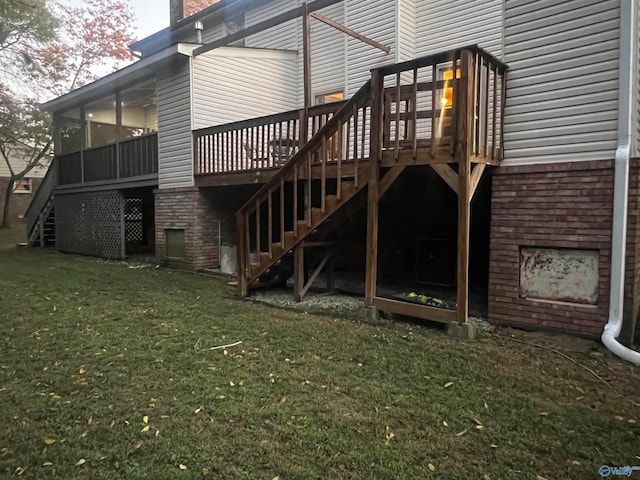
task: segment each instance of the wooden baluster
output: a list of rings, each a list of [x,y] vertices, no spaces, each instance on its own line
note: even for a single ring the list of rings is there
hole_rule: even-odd
[[[473,72],[475,89],[474,94],[474,107],[473,130],[475,138],[474,139],[474,149],[473,154],[477,156],[480,154],[481,114],[481,108],[480,104],[481,94],[481,70],[482,60],[479,54],[476,54],[473,62],[474,68]]]
[[[238,284],[241,296],[246,296],[248,287],[247,282],[247,277],[246,273],[247,267],[247,257],[246,252],[248,248],[245,242],[246,236],[245,225],[245,220],[246,214],[241,212],[236,215],[236,222],[238,233],[239,243],[238,241],[237,264],[237,270]]]
[[[400,142],[400,115],[401,93],[401,75],[398,71],[396,75],[396,79],[395,118],[395,148],[394,157],[397,162],[399,158]]]
[[[338,123],[338,131],[340,134],[340,140],[337,146],[337,159],[336,174],[337,188],[336,193],[338,201],[341,199],[341,183],[342,169],[343,147],[341,139],[343,128],[343,123],[341,119]]]
[[[492,113],[492,139],[491,156],[491,160],[494,160],[496,155],[496,142],[497,134],[496,130],[497,116],[497,84],[498,80],[497,73],[497,68],[492,68],[493,74],[493,82]]]
[[[322,137],[320,153],[321,163],[321,210],[324,214],[326,210],[326,174],[327,152],[327,143],[326,134],[323,134]]]
[[[288,142],[287,149],[287,161],[293,156],[295,149],[295,139],[292,138],[291,131],[291,121],[287,120],[286,134],[287,142]]]
[[[298,182],[299,166],[295,164],[294,168],[293,187],[293,226],[294,236],[297,237],[298,235]]]
[[[483,156],[486,158],[488,155],[488,136],[489,128],[488,130],[489,120],[489,93],[490,73],[488,61],[483,67],[483,72],[485,72],[485,85],[484,108],[484,120],[483,124],[484,132],[484,141]]]
[[[284,181],[284,177],[281,177],[280,186],[280,241],[281,247],[284,251],[285,245],[284,241],[285,235],[285,201],[284,188],[285,184]]]
[[[273,220],[272,197],[272,191],[270,188],[268,191],[268,210],[267,214],[268,230],[268,247],[269,259],[272,259],[273,230]]]
[[[346,146],[345,159],[348,163],[350,157],[351,135],[351,118],[347,118],[346,129]]]
[[[359,185],[358,170],[358,109],[354,106],[352,111],[353,125],[353,151],[354,159],[353,157],[354,165],[354,182],[356,189]]]
[[[414,68],[413,73],[413,89],[412,102],[413,108],[412,131],[412,156],[415,161],[417,157],[417,117],[418,107],[417,103],[418,83],[418,72],[417,68]]]
[[[312,172],[311,153],[309,150],[307,153],[307,169],[308,167],[307,176],[308,179],[307,184],[307,217],[308,215],[307,222],[309,227],[313,226],[312,225]]]
[[[500,159],[504,158],[504,125],[505,119],[506,97],[506,72],[501,73],[501,102],[500,125]]]
[[[244,273],[246,277],[250,277],[250,236],[249,217],[249,213],[244,213],[245,231],[245,256],[246,254],[245,261],[245,265],[246,271],[242,273]]]
[[[366,155],[365,146],[366,148],[366,123],[367,125],[366,118],[366,111],[367,107],[365,106],[361,108],[362,114],[361,137],[361,153],[360,158],[364,159]]]

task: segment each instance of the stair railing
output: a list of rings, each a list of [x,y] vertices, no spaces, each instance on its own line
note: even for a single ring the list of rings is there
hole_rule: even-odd
[[[24,216],[27,232],[27,238],[31,238],[33,231],[39,220],[40,214],[47,204],[51,197],[56,184],[57,172],[57,162],[55,157],[51,162],[49,167],[40,185],[34,195],[28,207]]]
[[[238,274],[240,293],[246,295],[248,287],[271,264],[286,253],[285,248],[290,249],[321,222],[327,207],[328,195],[335,195],[336,200],[340,201],[342,182],[346,179],[353,182],[356,189],[361,186],[359,162],[369,156],[369,124],[371,117],[371,81],[369,81],[332,116],[297,152],[278,172],[274,177],[249,199],[236,215],[238,238]],[[286,232],[293,238],[293,243],[285,247]],[[329,187],[328,177],[336,180]],[[274,244],[279,244],[276,252]]]

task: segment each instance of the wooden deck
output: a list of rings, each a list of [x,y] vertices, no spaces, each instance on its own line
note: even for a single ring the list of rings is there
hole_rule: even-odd
[[[378,309],[441,322],[457,321],[464,324],[468,318],[468,297],[470,202],[487,166],[499,164],[502,158],[503,126],[506,85],[506,66],[478,47],[473,46],[373,70],[371,79],[348,101],[289,112],[194,132],[196,186],[262,183],[262,188],[237,212],[239,290],[242,295],[264,275],[276,269],[285,255],[293,254],[295,292],[304,292],[302,250],[309,236],[367,186],[367,253],[365,291],[366,304]],[[404,169],[420,165],[429,165],[458,196],[457,310],[451,311],[379,298],[376,285],[378,256],[378,211],[380,199]]]

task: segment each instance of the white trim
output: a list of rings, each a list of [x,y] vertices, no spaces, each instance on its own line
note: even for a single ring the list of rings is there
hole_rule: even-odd
[[[267,49],[248,47],[236,47],[231,46],[227,47],[220,47],[200,55],[199,56],[217,57],[240,58],[259,58],[264,59],[287,60],[296,59],[298,55],[298,51],[289,50]]]
[[[33,185],[32,178],[23,178],[14,182],[13,189],[12,193],[21,194],[29,194],[29,195],[33,193]],[[29,190],[18,190],[16,189],[18,184],[19,183],[24,181],[27,181],[29,186]]]

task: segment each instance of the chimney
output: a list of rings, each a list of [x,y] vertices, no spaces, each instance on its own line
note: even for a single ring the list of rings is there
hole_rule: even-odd
[[[173,29],[180,20],[184,17],[184,13],[183,0],[170,0],[170,27]]]

